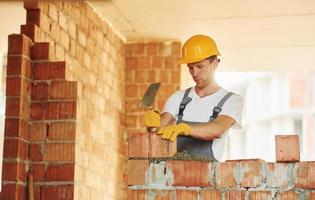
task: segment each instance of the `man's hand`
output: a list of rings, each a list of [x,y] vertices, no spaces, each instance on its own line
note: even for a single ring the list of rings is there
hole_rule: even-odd
[[[188,124],[184,123],[180,123],[176,125],[171,125],[164,127],[161,128],[158,132],[158,134],[161,134],[161,136],[163,139],[167,139],[172,141],[176,141],[175,140],[178,135],[186,135],[186,136],[191,134],[191,128]]]
[[[160,126],[160,113],[156,110],[151,110],[147,111],[144,115],[144,123],[146,127],[150,128],[154,127],[155,128],[159,128]]]

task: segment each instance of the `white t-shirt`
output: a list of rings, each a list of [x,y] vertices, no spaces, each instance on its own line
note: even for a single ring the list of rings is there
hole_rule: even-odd
[[[183,113],[182,121],[199,122],[208,122],[211,115],[212,115],[213,109],[228,92],[227,90],[222,88],[216,92],[208,96],[200,97],[196,94],[194,86],[190,92],[188,96],[193,99],[187,104],[185,109]],[[218,115],[226,115],[231,117],[235,120],[235,124],[231,128],[241,128],[242,120],[243,99],[241,95],[237,94],[233,94],[233,95],[229,97],[222,107],[222,111]],[[171,95],[166,102],[164,106],[163,112],[167,112],[173,115],[177,122],[177,118],[179,110],[179,106],[184,96],[185,90],[180,90]],[[223,154],[225,142],[228,134],[228,130],[219,138],[213,140],[212,149],[214,156],[218,161],[222,161]]]

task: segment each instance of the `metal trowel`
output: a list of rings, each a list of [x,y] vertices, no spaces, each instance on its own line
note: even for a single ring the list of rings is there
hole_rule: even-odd
[[[145,92],[142,99],[141,104],[141,105],[144,109],[148,109],[152,110],[153,108],[152,106],[154,102],[158,89],[159,90],[161,83],[159,82],[155,83],[153,83],[149,85],[149,86]],[[157,127],[147,127],[147,131],[150,132],[155,132],[157,131]]]

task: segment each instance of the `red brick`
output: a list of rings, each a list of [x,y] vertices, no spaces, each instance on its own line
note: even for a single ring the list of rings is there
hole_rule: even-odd
[[[74,101],[69,102],[65,101],[67,102],[51,102],[45,103],[44,118],[45,119],[49,120],[60,119],[75,119],[76,117],[76,102]]]
[[[137,68],[140,69],[151,69],[152,64],[151,63],[151,58],[149,57],[138,57],[137,60]]]
[[[50,99],[76,99],[77,97],[77,82],[73,81],[52,81],[50,85],[49,96]]]
[[[133,57],[127,57],[126,60],[126,69],[129,70],[136,69],[138,65],[138,61],[137,58]]]
[[[30,126],[29,137],[31,142],[36,142],[41,141],[43,142],[46,138],[47,128],[47,124],[45,123],[34,123],[30,124]]]
[[[154,133],[147,133],[148,135],[149,146],[148,144],[149,152],[149,157],[153,157],[151,158],[158,157],[170,157],[177,153],[177,143],[175,142],[171,142],[167,140],[162,139],[161,136]]]
[[[138,95],[137,96],[138,91],[138,87],[135,85],[128,85],[126,88],[126,97],[137,97]]]
[[[47,82],[33,82],[32,86],[32,90],[31,94],[32,100],[48,100],[48,90],[49,86]]]
[[[19,96],[21,95],[22,81],[20,77],[7,77],[6,80],[6,96]]]
[[[154,200],[173,200],[174,198],[173,199],[174,194],[173,194],[174,192],[173,191],[161,190],[156,190],[154,191],[155,197],[154,195]]]
[[[37,163],[32,163],[30,167],[30,174],[34,175],[33,176],[33,181],[37,182],[40,181],[44,181],[45,179],[45,164]]]
[[[270,191],[250,191],[249,194],[249,199],[252,200],[272,200],[272,196]]]
[[[19,117],[23,119],[28,120],[30,116],[30,107],[29,105],[31,104],[30,99],[30,97],[24,96],[22,96],[21,101],[21,113]]]
[[[200,192],[201,196],[201,200],[221,200],[222,198],[222,192],[218,190],[201,190]]]
[[[65,79],[65,62],[42,62],[40,63],[34,63],[33,68],[33,76],[34,80],[41,80],[60,79]]]
[[[48,165],[46,172],[46,180],[49,181],[74,181],[74,164],[57,164],[55,165]]]
[[[42,145],[38,144],[31,144],[30,147],[30,158],[33,162],[38,161],[43,161],[43,155],[44,149],[43,151]]]
[[[31,68],[30,61],[26,58],[22,56],[10,56],[9,54],[8,58],[7,71],[7,75],[8,77],[14,75],[19,75],[27,78],[31,78]]]
[[[168,166],[172,171],[174,175],[174,181],[173,185],[176,186],[189,186],[206,187],[211,186],[210,182],[209,171],[209,165],[211,165],[211,163],[202,161],[181,161],[171,160],[166,162]]]
[[[8,38],[8,54],[22,54],[28,57],[29,57],[30,53],[30,48],[32,44],[31,40],[28,38],[20,34],[10,34]]]
[[[152,43],[149,43],[145,44],[146,54],[146,55],[150,55],[149,56],[157,54],[158,48],[158,43],[150,42]]]
[[[18,158],[22,160],[26,160],[28,154],[28,150],[27,145],[23,140],[19,139],[4,139],[3,157],[6,158]]]
[[[240,165],[241,187],[255,187],[259,186],[262,182],[264,178],[262,174],[262,161],[243,161],[239,163],[241,164]]]
[[[0,195],[0,199],[7,200],[15,200],[26,199],[26,190],[24,186],[20,184],[8,183],[9,184],[4,184],[2,185],[2,189]]]
[[[235,176],[237,173],[238,163],[235,162],[231,163],[227,162],[225,163],[218,163],[216,169],[215,176],[216,174],[215,182],[216,180],[216,187],[219,188],[224,188],[237,187],[237,181]]]
[[[55,200],[59,199],[66,200],[72,200],[74,196],[74,185],[58,185],[56,186],[42,186],[41,189],[41,199],[50,200]]]
[[[171,82],[174,83],[180,83],[180,72],[178,71],[174,72],[171,72]]]
[[[225,200],[245,200],[246,195],[246,191],[226,191],[225,190],[224,195]]]
[[[147,75],[146,71],[138,70],[135,72],[135,82],[138,83],[145,83],[147,78]]]
[[[181,43],[177,42],[173,42],[172,45],[172,56],[181,56]]]
[[[28,125],[27,121],[23,120],[24,119],[14,118],[6,118],[5,121],[5,127],[4,131],[5,137],[19,137],[24,139],[28,139]]]
[[[290,183],[293,182],[292,180],[294,177],[289,174],[293,174],[292,173],[290,165],[287,163],[267,163],[267,173],[268,171],[267,178],[267,186],[270,187],[276,187],[284,189],[288,189],[291,187]]]
[[[125,119],[126,125],[128,127],[130,127],[135,128],[137,125],[137,120],[138,116],[136,115],[130,115],[128,114]]]
[[[300,152],[299,139],[298,135],[277,135],[275,136],[276,142],[276,162],[299,162],[300,160]]]
[[[142,108],[140,102],[139,104],[139,99],[132,99],[130,100],[126,100],[126,112],[129,113],[142,112],[143,110],[143,106]]]
[[[48,143],[50,144],[45,144],[44,161],[74,161],[75,157],[75,147],[74,143]]]
[[[144,55],[145,51],[145,44],[143,43],[134,43],[132,44],[126,44],[126,55],[129,56],[135,56]]]
[[[299,199],[298,197],[298,193],[297,193],[293,191],[285,191],[287,192],[283,192],[276,194],[276,200],[295,200]]]
[[[193,190],[176,190],[176,199],[183,200],[197,200],[198,196],[198,192]]]
[[[295,170],[296,178],[295,185],[297,188],[310,189],[315,189],[315,161],[311,161],[307,162],[302,162],[296,163]]]
[[[178,58],[170,56],[171,57],[166,57],[165,60],[165,69],[179,69],[179,65],[177,64],[178,62]]]
[[[40,9],[27,9],[26,22],[28,24],[36,24],[36,25],[40,26]]]
[[[74,122],[55,122],[50,124],[48,132],[48,139],[51,140],[70,140],[74,141],[75,140],[76,128],[76,123]]]
[[[160,80],[164,85],[164,83],[169,84],[171,83],[171,71],[160,71]]]
[[[5,162],[4,160],[3,164],[2,173],[2,180],[13,181],[24,181],[25,179],[25,164],[22,162]]]
[[[145,185],[146,183],[145,176],[149,166],[149,161],[147,160],[128,160],[128,185]]]
[[[49,43],[45,42],[41,42],[43,43],[35,43],[31,48],[31,58],[33,61],[36,60],[49,60],[51,59]]]
[[[21,103],[22,105],[21,100],[21,98],[9,98],[11,99],[6,99],[6,116],[9,117],[21,117],[19,116],[23,113],[21,113],[21,106],[22,108]]]
[[[307,200],[314,200],[315,198],[315,192],[314,191],[310,191],[308,192],[307,193]]]
[[[131,157],[143,158],[147,158],[148,156],[148,135],[147,133],[135,132],[130,132],[128,135],[128,142],[129,152],[128,156]]]
[[[31,39],[33,41],[38,41],[40,38],[40,30],[38,26],[34,24],[27,24],[25,25],[21,25],[21,33],[25,35]]]
[[[69,50],[70,41],[70,37],[69,37],[68,33],[64,32],[66,31],[61,30],[60,33],[60,39],[59,43],[67,50]]]
[[[127,198],[127,200],[146,200],[146,190],[138,190],[128,189]]]
[[[30,116],[32,120],[41,120],[43,119],[44,105],[43,103],[32,103],[31,106],[31,111]]]
[[[39,9],[39,8],[44,10],[44,5],[46,2],[39,1],[37,0],[24,0],[24,8],[28,10],[29,9]]]
[[[157,82],[158,78],[157,80],[157,72],[154,70],[150,70],[152,71],[147,71],[147,82],[152,83],[153,82]]]
[[[156,70],[160,69],[164,69],[165,58],[161,56],[156,56],[152,57],[152,69]]]

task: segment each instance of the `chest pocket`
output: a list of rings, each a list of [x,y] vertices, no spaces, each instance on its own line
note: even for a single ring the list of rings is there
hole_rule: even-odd
[[[180,152],[186,151],[189,155],[200,158],[211,160],[213,161],[217,161],[217,160],[214,156],[213,150],[212,148],[213,140],[203,140],[187,136],[178,136],[177,139],[177,151]],[[179,107],[178,118],[176,122],[177,124],[182,122],[186,123],[190,125],[199,124],[206,123],[204,122],[194,122],[186,121],[182,120],[183,116],[183,113],[185,109],[187,104],[192,100],[191,97],[188,96],[191,90],[191,88],[187,88],[185,92],[182,100]],[[230,97],[230,96],[234,94],[232,92],[228,92],[213,109],[212,115],[208,117],[210,122],[216,119],[221,111],[224,104]]]

